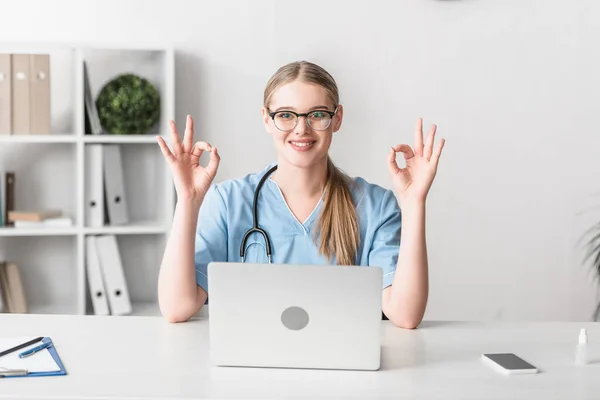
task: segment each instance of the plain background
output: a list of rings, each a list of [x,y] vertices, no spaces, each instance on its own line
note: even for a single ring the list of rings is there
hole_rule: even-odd
[[[357,175],[390,188],[386,159],[391,143],[412,143],[415,118],[423,117],[426,125],[436,123],[447,141],[438,174],[428,199],[427,229],[430,260],[430,297],[426,319],[533,320],[589,320],[594,308],[597,290],[588,266],[582,264],[583,249],[578,241],[589,226],[600,220],[600,137],[595,120],[600,106],[597,41],[600,36],[600,3],[594,0],[418,0],[387,1],[231,1],[164,0],[43,1],[2,1],[0,36],[6,42],[125,43],[176,47],[176,120],[182,131],[186,113],[196,117],[196,137],[219,147],[222,159],[218,181],[263,169],[275,156],[271,139],[264,131],[260,116],[263,89],[268,78],[283,63],[304,59],[323,65],[338,81],[346,118],[330,149],[335,163],[351,175]]]

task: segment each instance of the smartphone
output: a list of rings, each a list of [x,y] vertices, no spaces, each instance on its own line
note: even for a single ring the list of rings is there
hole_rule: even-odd
[[[491,354],[483,354],[482,357],[483,361],[493,368],[500,372],[508,374],[525,374],[530,373],[534,374],[538,372],[538,368],[513,353],[493,353]]]

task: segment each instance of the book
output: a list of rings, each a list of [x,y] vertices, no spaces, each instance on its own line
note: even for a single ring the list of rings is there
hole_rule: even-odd
[[[14,209],[15,205],[15,190],[16,180],[15,172],[11,171],[7,171],[4,176],[5,179],[3,187],[4,203],[4,225],[9,226],[13,225],[8,218],[8,213]]]
[[[56,218],[62,216],[62,212],[59,210],[48,210],[36,211],[16,210],[12,210],[8,212],[8,218],[7,220],[13,223],[17,221],[31,221],[38,222],[43,221],[50,218]]]
[[[5,261],[0,263],[0,289],[4,311],[10,313],[28,313],[28,306],[19,268],[15,262]]]
[[[14,228],[24,228],[47,227],[71,227],[73,224],[72,219],[68,217],[58,217],[54,218],[47,218],[43,220],[39,221],[20,220],[14,221]]]

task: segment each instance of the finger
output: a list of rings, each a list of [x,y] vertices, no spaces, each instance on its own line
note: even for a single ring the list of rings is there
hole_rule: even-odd
[[[436,166],[441,156],[442,150],[444,146],[445,142],[445,140],[446,139],[442,138],[435,147],[433,151],[432,159],[434,162]]]
[[[193,143],[194,129],[194,123],[192,117],[189,115],[187,115],[186,123],[186,127],[184,135],[183,144],[183,151],[187,153],[191,151]]]
[[[423,141],[422,122],[422,118],[418,118],[416,123],[415,132],[415,154],[419,156],[423,156]]]
[[[191,153],[191,160],[193,165],[198,165],[199,163],[200,158],[204,150],[205,151],[209,151],[209,153],[212,149],[212,147],[209,143],[202,141],[200,141],[195,143],[190,153]]]
[[[168,147],[168,146],[164,140],[161,136],[157,136],[156,138],[162,153],[167,161],[172,163],[175,159],[175,158]]]
[[[210,158],[209,163],[207,166],[207,172],[212,178],[216,175],[220,161],[220,156],[216,147],[213,147],[211,152],[210,153]]]
[[[432,125],[427,136],[424,148],[423,156],[428,160],[430,160],[432,153],[436,130],[437,129],[436,125]]]
[[[409,145],[405,144],[402,144],[391,147],[393,148],[395,152],[402,152],[405,160],[409,160],[415,156],[415,154],[413,150]]]
[[[182,148],[180,138],[174,121],[171,120],[170,122],[171,136],[174,156],[176,156],[182,153]]]

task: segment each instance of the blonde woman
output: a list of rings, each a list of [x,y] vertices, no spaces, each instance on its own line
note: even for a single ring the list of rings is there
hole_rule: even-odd
[[[283,66],[272,76],[265,88],[262,118],[266,130],[272,137],[277,155],[276,160],[257,173],[213,184],[220,160],[217,148],[205,142],[193,143],[194,121],[188,115],[183,141],[172,121],[172,146],[171,150],[160,136],[156,139],[172,171],[177,194],[176,210],[159,275],[159,303],[162,314],[170,322],[186,321],[200,310],[208,298],[207,265],[212,261],[358,265],[383,268],[382,305],[384,315],[398,327],[411,329],[417,327],[424,315],[428,296],[428,266],[425,235],[426,196],[434,179],[444,143],[443,138],[434,146],[436,127],[432,126],[423,142],[422,120],[417,120],[414,148],[404,143],[391,148],[387,161],[394,190],[388,190],[359,178],[351,178],[336,167],[328,155],[333,134],[341,128],[344,112],[334,78],[321,67],[309,62],[295,62]],[[253,199],[260,182],[258,202],[259,227],[268,233],[269,245],[260,230],[244,237],[253,224]],[[199,165],[199,159],[203,151],[211,153],[208,166]],[[407,164],[404,168],[398,166],[395,155],[402,152]]]

